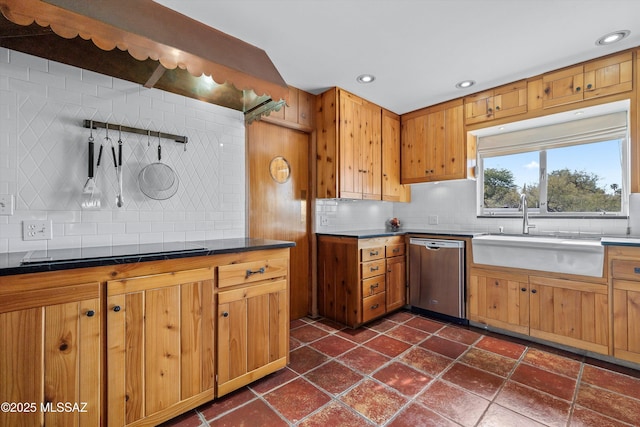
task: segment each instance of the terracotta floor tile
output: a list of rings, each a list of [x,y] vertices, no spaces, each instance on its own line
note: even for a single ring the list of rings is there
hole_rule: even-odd
[[[304,343],[308,343],[316,340],[323,337],[327,336],[328,332],[322,329],[316,327],[312,325],[306,325],[290,331],[290,336]]]
[[[378,333],[370,329],[361,327],[362,328],[354,329],[347,328],[337,332],[337,335],[348,339],[357,343],[361,343],[365,342],[374,337],[378,335]]]
[[[632,424],[637,424],[640,417],[640,401],[603,389],[583,383],[581,382],[576,400],[576,404],[621,421]]]
[[[290,348],[289,351],[296,350],[294,349],[298,348],[303,345],[301,342],[291,337],[289,339]]]
[[[221,417],[210,422],[209,425],[213,427],[226,427],[249,426],[255,426],[286,427],[287,423],[266,404],[261,400],[257,399]]]
[[[412,328],[402,325],[400,325],[386,332],[386,336],[387,335],[400,340],[406,342],[410,344],[417,344],[421,342],[430,335],[429,333]]]
[[[375,423],[380,425],[386,423],[408,400],[391,389],[385,386],[371,380],[366,380],[340,397],[343,402],[368,418]]]
[[[335,394],[341,393],[348,388],[352,386],[363,378],[362,375],[345,366],[340,363],[333,361],[331,361],[308,373],[304,376],[311,382],[329,392]]]
[[[327,356],[307,346],[304,346],[290,352],[290,359],[289,368],[298,373],[302,374],[320,365],[329,359]]]
[[[353,342],[339,337],[335,335],[331,335],[326,337],[312,343],[308,345],[332,357],[335,357],[355,347],[357,344]]]
[[[255,398],[257,397],[251,390],[246,387],[240,389],[204,405],[198,408],[198,411],[203,415],[205,420],[211,420],[218,417],[223,414],[240,406],[245,404]],[[180,427],[187,427],[187,425],[183,426]]]
[[[391,427],[457,427],[457,424],[426,408],[421,405],[414,403],[409,405],[386,426]]]
[[[285,383],[290,381],[299,375],[297,373],[288,368],[285,368],[278,371],[268,375],[264,377],[249,385],[249,386],[255,393],[262,394],[266,393],[279,386]]]
[[[522,415],[501,406],[494,404],[492,404],[487,411],[480,422],[476,426],[479,427],[544,427],[544,425]]]
[[[640,379],[602,369],[589,365],[585,365],[582,372],[581,381],[632,397],[640,400]]]
[[[460,355],[467,351],[469,347],[467,345],[463,344],[433,335],[426,340],[420,344],[420,346],[453,359],[457,359]]]
[[[295,319],[290,322],[290,330],[294,330],[293,329],[309,324],[307,322],[301,319]]]
[[[296,422],[313,412],[330,401],[330,397],[305,379],[299,378],[263,396],[265,400],[291,422]],[[247,425],[260,425],[255,423]]]
[[[372,376],[382,382],[395,389],[404,395],[412,397],[421,391],[432,379],[432,377],[417,371],[402,363],[395,362],[381,369]]]
[[[431,352],[419,347],[414,347],[406,353],[401,356],[400,360],[417,369],[435,377],[444,371],[452,362],[452,360],[438,354]]]
[[[523,361],[529,364],[563,375],[573,378],[577,378],[582,364],[578,361],[548,352],[533,348],[529,348],[524,356]]]
[[[204,425],[202,419],[199,414],[195,411],[190,411],[186,413],[179,416],[159,425],[158,427],[200,427]]]
[[[403,323],[415,317],[415,315],[409,312],[403,311],[398,311],[386,317],[389,320],[399,323]]]
[[[363,427],[372,426],[373,424],[368,421],[354,411],[335,401],[324,407],[318,412],[310,416],[300,423],[298,427],[323,427],[332,426],[337,427],[341,426],[358,427]]]
[[[498,354],[475,348],[471,348],[468,352],[463,355],[459,360],[461,362],[469,365],[498,375],[506,378],[511,372],[517,363],[516,360],[502,356]]]
[[[397,326],[397,323],[391,321],[386,319],[381,319],[373,322],[367,325],[368,328],[373,330],[377,332],[384,332]]]
[[[496,394],[505,381],[504,378],[495,375],[460,363],[456,363],[441,377],[445,380],[456,384],[465,389],[481,396],[487,399],[492,399]]]
[[[417,401],[445,416],[465,426],[474,426],[481,417],[489,405],[489,401],[469,392],[463,390],[448,383],[441,381],[436,381],[430,385],[427,389],[418,396]]]
[[[575,393],[576,384],[577,380],[563,376],[526,364],[520,364],[515,370],[510,379],[519,383],[536,389],[568,401],[572,401]]]
[[[430,333],[434,333],[444,327],[445,325],[442,323],[422,317],[416,317],[404,323],[405,325]]]
[[[448,325],[443,329],[439,330],[437,333],[438,336],[445,338],[465,344],[470,345],[477,341],[482,335],[477,332],[460,328],[462,327],[452,325]]]
[[[475,347],[508,357],[514,359],[519,359],[526,349],[524,345],[493,337],[487,336],[483,336],[475,345]]]
[[[534,420],[550,426],[566,426],[568,421],[569,413],[571,407],[570,403],[534,389],[526,387],[514,382],[509,381],[500,392],[494,402],[510,409]]]
[[[389,337],[385,335],[381,335],[368,341],[363,345],[369,348],[373,349],[386,355],[391,357],[395,357],[407,350],[411,345],[399,340]]]
[[[323,318],[313,323],[314,326],[332,333],[341,330],[345,328],[345,326],[337,322],[333,321],[329,319],[325,319]]]
[[[591,427],[595,426],[600,427],[628,427],[628,424],[621,422],[576,405],[574,408],[570,423],[570,427]]]
[[[336,358],[346,365],[364,373],[369,374],[388,362],[390,358],[364,347],[358,347]]]

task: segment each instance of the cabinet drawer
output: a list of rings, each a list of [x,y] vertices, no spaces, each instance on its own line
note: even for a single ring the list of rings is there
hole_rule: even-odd
[[[384,258],[385,256],[385,247],[383,246],[378,247],[362,248],[360,251],[360,261],[364,262]]]
[[[613,278],[619,279],[636,280],[640,281],[640,260],[612,260],[612,274]]]
[[[400,244],[386,245],[386,256],[387,258],[391,257],[400,256],[405,254],[405,244],[404,243]]]
[[[288,272],[288,260],[285,258],[277,258],[227,265],[218,267],[218,288],[226,287],[254,282],[277,277],[287,276]]]
[[[385,291],[385,276],[382,275],[374,277],[368,279],[362,280],[362,294],[363,298],[378,294]]]
[[[369,297],[363,299],[363,323],[368,321],[384,314],[386,309],[385,306],[385,299],[387,293],[383,292],[376,295]]]
[[[385,272],[385,259],[367,262],[361,264],[361,278],[364,279],[375,276],[379,275],[383,275]]]

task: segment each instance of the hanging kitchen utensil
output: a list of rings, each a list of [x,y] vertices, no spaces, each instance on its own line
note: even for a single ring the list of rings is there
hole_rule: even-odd
[[[121,126],[119,131],[118,148],[118,164],[116,170],[117,170],[118,186],[119,191],[116,199],[116,203],[117,207],[121,207],[124,205],[123,194],[123,180],[122,157],[122,149],[123,143],[121,139]]]
[[[177,191],[179,184],[179,180],[173,169],[162,162],[162,152],[160,140],[162,135],[158,132],[158,147],[157,149],[158,161],[145,166],[139,173],[138,180],[141,191],[148,197],[157,200],[165,200],[173,196]]]
[[[94,177],[94,140],[91,128],[90,136],[88,140],[88,177],[83,189],[81,207],[84,209],[95,209],[100,208],[100,201],[99,194]],[[97,190],[98,192],[98,198],[95,197]]]

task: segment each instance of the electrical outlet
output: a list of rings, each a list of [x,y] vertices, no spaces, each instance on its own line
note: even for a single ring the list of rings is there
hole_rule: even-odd
[[[13,215],[14,211],[14,198],[12,194],[2,194],[0,197],[0,215],[8,216]]]
[[[438,216],[436,215],[430,215],[428,219],[429,226],[430,225],[437,225],[438,223]]]
[[[329,224],[329,218],[326,216],[321,216],[320,219],[320,225],[323,226],[328,226]]]
[[[42,240],[52,240],[52,220],[24,220],[23,223],[23,241]]]

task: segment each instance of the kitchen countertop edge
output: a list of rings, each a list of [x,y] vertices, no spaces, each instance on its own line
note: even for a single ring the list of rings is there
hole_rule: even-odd
[[[438,230],[416,229],[408,228],[406,229],[401,229],[396,231],[380,229],[362,230],[331,231],[323,232],[316,232],[317,235],[345,237],[351,237],[361,239],[367,238],[384,237],[402,235],[428,235],[454,237],[472,237],[488,233],[463,230]]]
[[[208,256],[271,249],[294,247],[296,242],[266,239],[247,238],[224,239],[190,242],[203,247],[196,250],[174,251],[167,253],[136,254],[108,256],[84,260],[80,259],[37,263],[21,265],[21,261],[28,252],[13,252],[0,254],[0,268],[0,276],[4,276],[85,268],[153,261],[175,259],[200,256]]]

